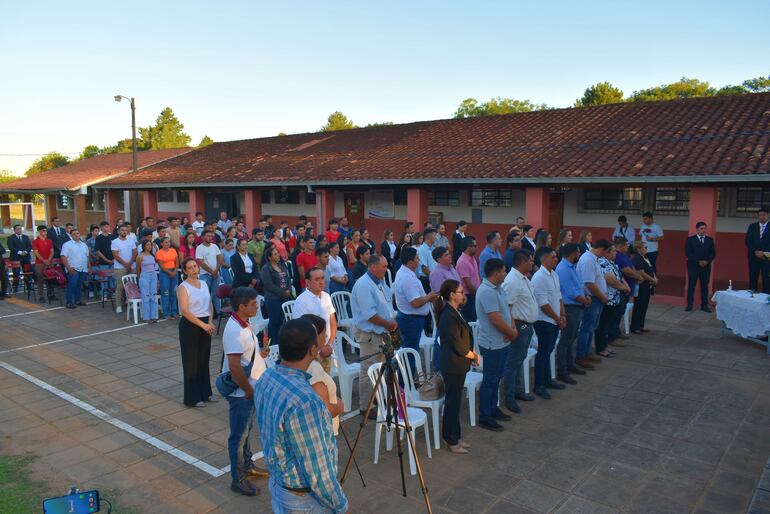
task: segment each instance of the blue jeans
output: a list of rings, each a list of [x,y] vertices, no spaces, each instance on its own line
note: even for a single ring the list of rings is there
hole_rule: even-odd
[[[543,321],[535,321],[535,329],[538,339],[538,350],[535,359],[535,388],[545,387],[545,385],[551,382],[550,357],[555,345],[559,330],[557,325]]]
[[[593,297],[591,305],[584,309],[576,345],[576,359],[584,359],[590,352],[592,339],[604,306],[599,300]]]
[[[333,511],[323,506],[309,493],[294,493],[284,489],[280,484],[279,485],[271,472],[269,480],[269,489],[271,497],[271,503],[273,514],[325,514]]]
[[[199,275],[199,279],[205,282],[209,289],[214,308],[214,312],[217,313],[221,310],[221,300],[216,297],[216,289],[220,283],[220,277],[217,277],[216,279],[209,274]]]
[[[230,462],[230,473],[233,482],[239,482],[246,477],[246,471],[252,467],[252,453],[250,445],[250,438],[253,427],[255,407],[253,401],[242,397],[233,397],[227,396],[227,400],[229,404],[229,419],[230,431],[228,439],[228,451]]]
[[[158,318],[158,304],[157,300],[158,282],[158,277],[157,272],[142,272],[139,278],[139,285],[141,296],[141,309],[142,319],[145,321]]]
[[[280,329],[284,322],[284,316],[282,306],[283,301],[277,298],[266,297],[265,300],[265,305],[269,321],[268,328],[268,334],[272,344],[278,344],[279,340],[278,337]]]
[[[68,305],[81,302],[81,297],[83,285],[87,279],[87,273],[73,270],[73,272],[67,274],[66,303]]]
[[[160,270],[159,275],[161,306],[164,317],[176,316],[178,312],[176,290],[179,283],[179,276],[177,275],[172,277]]]
[[[522,324],[517,323],[517,328],[519,335],[515,340],[511,342],[506,361],[503,380],[504,384],[505,400],[509,405],[514,403],[516,394],[524,394],[524,384],[522,370],[522,364],[527,354],[534,331],[533,325],[526,323],[526,328],[522,328]]]
[[[503,348],[494,350],[481,347],[480,348],[483,359],[483,378],[480,386],[479,399],[479,415],[480,421],[490,421],[492,415],[498,408],[498,399],[500,383],[510,349],[510,344]]]
[[[398,312],[396,316],[396,321],[402,337],[403,347],[415,349],[419,354],[420,349],[419,345],[423,329],[425,325],[425,316],[417,315],[409,315]],[[409,361],[413,374],[416,369],[412,358],[410,357]],[[424,363],[424,369],[430,368],[430,363]]]
[[[468,322],[477,321],[477,315],[475,305],[475,293],[471,294],[467,294],[466,297],[467,299],[465,304],[461,307],[460,311],[464,319]]]

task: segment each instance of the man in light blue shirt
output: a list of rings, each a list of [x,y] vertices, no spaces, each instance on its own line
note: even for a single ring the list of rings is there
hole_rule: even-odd
[[[479,257],[479,267],[481,278],[485,279],[485,264],[489,259],[494,258],[502,260],[502,256],[500,252],[501,242],[502,240],[499,232],[493,231],[487,234],[486,239],[487,245],[481,253]]]
[[[576,264],[580,255],[579,246],[574,243],[567,243],[562,248],[562,259],[556,267],[556,272],[558,276],[566,315],[567,325],[561,332],[557,345],[556,368],[558,380],[574,386],[576,382],[569,374],[583,375],[587,372],[575,365],[574,347],[583,314],[585,308],[591,304],[591,300],[585,296],[584,287],[577,273]]]
[[[396,274],[394,285],[395,300],[398,311],[396,318],[403,340],[403,346],[419,351],[419,345],[422,333],[425,326],[426,318],[430,312],[430,303],[438,297],[438,293],[433,292],[426,294],[422,284],[416,275],[415,271],[419,264],[417,252],[414,248],[408,247],[403,249],[400,258],[402,265]]]
[[[579,331],[576,348],[576,362],[578,366],[587,369],[594,369],[592,362],[601,362],[600,358],[591,354],[591,343],[604,305],[608,303],[606,279],[597,259],[605,256],[610,247],[609,241],[602,239],[593,243],[592,248],[581,255],[577,265],[577,273],[584,286],[584,295],[592,301],[584,310]]]
[[[73,229],[70,233],[70,240],[64,243],[62,247],[60,256],[67,273],[66,306],[69,309],[75,309],[76,305],[81,306],[87,305],[81,299],[82,288],[90,272],[89,249],[87,245],[81,241],[80,233],[78,229]]]
[[[416,271],[417,276],[423,281],[428,278],[430,274],[435,268],[437,264],[432,255],[432,246],[436,238],[436,231],[432,228],[426,228],[423,233],[424,241],[417,251],[417,254],[419,258],[419,266]],[[429,286],[426,290],[430,290]]]
[[[654,222],[653,216],[652,212],[645,212],[642,217],[643,222],[639,230],[639,234],[640,240],[646,242],[648,251],[646,256],[649,261],[653,271],[656,272],[656,263],[658,255],[659,246],[658,242],[664,238],[664,233],[660,225]]]
[[[397,325],[389,294],[386,294],[384,279],[387,269],[387,262],[384,257],[377,255],[372,255],[369,260],[367,273],[357,280],[352,290],[351,297],[351,304],[354,326],[354,337],[359,344],[362,358],[358,384],[359,390],[359,407],[363,411],[371,395],[372,387],[367,372],[371,365],[382,361],[380,350],[384,334],[396,330]]]

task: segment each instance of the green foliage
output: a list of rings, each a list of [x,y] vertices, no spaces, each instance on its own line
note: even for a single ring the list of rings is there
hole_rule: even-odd
[[[83,150],[79,156],[75,160],[77,161],[90,158],[96,156],[105,154],[105,149],[99,147],[95,145],[87,145]]]
[[[138,129],[141,136],[143,149],[158,150],[156,149],[178,148],[187,147],[191,140],[190,136],[183,132],[184,126],[174,114],[170,107],[166,107],[157,117],[155,125],[148,127]]]
[[[391,122],[373,122],[375,123],[370,123],[365,126],[368,127],[376,127],[387,126],[391,126],[395,123]]]
[[[623,102],[623,91],[613,86],[608,82],[601,82],[591,86],[585,90],[583,97],[576,100],[574,107],[582,107]]]
[[[716,89],[710,86],[709,82],[681,77],[680,81],[637,91],[631,95],[630,99],[634,101],[650,101],[669,100],[698,97],[714,96],[716,93]]]
[[[288,134],[284,132],[280,132],[276,135],[280,137],[281,136],[285,136]]]
[[[26,176],[31,176],[41,172],[53,169],[67,164],[70,162],[69,158],[57,152],[49,152],[49,153],[41,157],[32,163],[32,164],[25,173]]]
[[[462,101],[460,105],[453,115],[454,118],[464,118],[526,112],[538,110],[548,109],[548,106],[544,104],[535,104],[528,100],[520,100],[496,97],[486,102],[479,104],[478,100],[474,98],[468,98]]]
[[[728,85],[720,88],[715,92],[716,96],[724,96],[741,94],[745,94],[749,92],[743,85]]]
[[[208,135],[204,135],[197,147],[200,148],[213,144],[214,142]]]
[[[326,124],[321,128],[321,132],[325,132],[358,128],[357,126],[340,111],[335,111],[328,116]]]
[[[11,172],[10,170],[4,169],[5,170],[0,170],[0,183],[4,183],[12,181],[21,178]]]
[[[761,92],[770,92],[770,74],[766,77],[762,76],[752,79],[747,80],[742,83],[743,87],[750,92],[758,93]]]

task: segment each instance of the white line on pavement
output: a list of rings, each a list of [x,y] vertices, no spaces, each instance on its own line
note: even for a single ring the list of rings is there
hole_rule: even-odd
[[[114,426],[119,429],[124,431],[154,447],[185,462],[197,468],[215,478],[223,475],[225,472],[170,445],[149,434],[130,425],[65,392],[37,378],[26,373],[3,361],[0,361],[0,367],[32,383]]]
[[[0,316],[0,319],[27,315],[45,312],[53,311],[66,308],[64,306],[55,307],[44,309],[39,309],[31,311],[22,312],[4,315]],[[101,299],[100,301],[88,302],[86,303],[89,305],[97,303],[101,303]]]

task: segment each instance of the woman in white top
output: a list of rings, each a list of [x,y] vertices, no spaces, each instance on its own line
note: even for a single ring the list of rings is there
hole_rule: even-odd
[[[209,371],[209,365],[211,349],[211,336],[216,328],[210,321],[213,314],[213,307],[209,290],[207,284],[199,279],[199,268],[195,259],[187,258],[181,265],[187,279],[177,289],[178,304],[181,315],[179,327],[179,334],[183,368],[184,404],[189,407],[204,407],[206,402],[216,401],[212,394]]]
[[[301,317],[308,319],[314,326],[318,335],[316,360],[312,361],[307,371],[311,376],[309,381],[313,389],[325,403],[332,417],[334,436],[338,435],[339,427],[339,417],[344,411],[344,405],[341,399],[337,395],[337,388],[335,383],[331,376],[325,372],[320,362],[322,355],[322,350],[328,347],[328,336],[326,330],[326,323],[324,319],[319,316],[312,314],[306,314]]]
[[[339,257],[340,253],[340,246],[338,242],[333,242],[328,245],[330,258],[328,266],[330,278],[329,293],[331,294],[340,291],[345,291],[349,278],[343,260]]]

